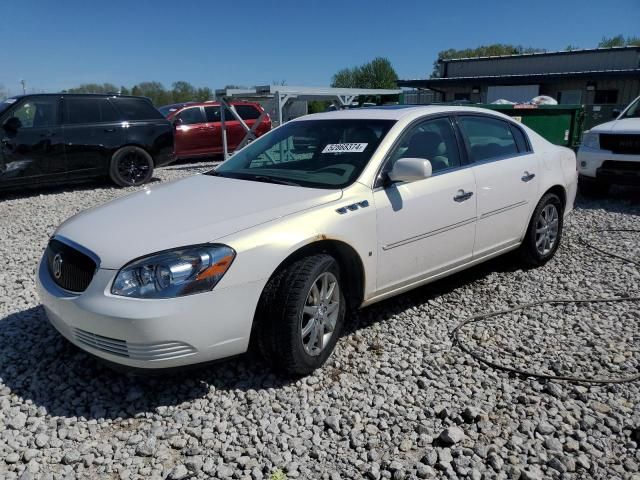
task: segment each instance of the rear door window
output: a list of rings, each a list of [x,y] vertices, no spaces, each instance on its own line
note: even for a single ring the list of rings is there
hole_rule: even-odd
[[[115,122],[120,120],[120,116],[108,99],[104,98],[78,97],[65,97],[63,101],[63,123],[68,124],[102,123],[109,122]]]
[[[484,161],[506,157],[518,154],[518,148],[508,123],[502,120],[479,116],[459,116],[458,122],[464,135],[468,142],[472,162],[477,162]]]
[[[141,120],[164,119],[164,117],[151,103],[151,102],[143,98],[137,98],[117,97],[110,99],[113,103],[123,115],[125,120]]]
[[[205,123],[205,119],[201,107],[192,107],[181,111],[175,116],[182,121],[180,123],[187,125]]]

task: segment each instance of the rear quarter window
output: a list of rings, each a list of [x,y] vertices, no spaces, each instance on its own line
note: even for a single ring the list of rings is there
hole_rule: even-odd
[[[165,118],[149,101],[141,98],[115,98],[110,99],[122,114],[125,120],[140,120],[163,119]]]
[[[250,105],[234,105],[234,106],[240,117],[244,120],[251,120],[256,119],[260,116],[261,112],[254,106]]]

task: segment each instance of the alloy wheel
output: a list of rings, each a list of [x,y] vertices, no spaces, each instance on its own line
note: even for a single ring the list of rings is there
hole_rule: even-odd
[[[547,204],[541,211],[536,224],[536,240],[535,242],[538,253],[543,256],[548,254],[555,246],[558,234],[559,224],[559,217],[557,207],[553,204]]]
[[[301,338],[304,349],[310,356],[316,356],[320,354],[328,343],[334,332],[340,309],[340,293],[338,281],[334,274],[330,272],[324,272],[316,278],[311,287],[304,305],[301,316]]]
[[[136,152],[129,152],[118,161],[117,169],[120,176],[125,182],[131,185],[136,185],[145,179],[150,168],[147,161],[143,156]]]

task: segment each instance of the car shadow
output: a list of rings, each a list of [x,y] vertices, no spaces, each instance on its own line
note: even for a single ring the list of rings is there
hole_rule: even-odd
[[[0,377],[2,384],[15,395],[31,402],[37,407],[44,407],[49,415],[65,417],[83,417],[87,419],[107,419],[130,418],[139,413],[151,411],[159,407],[177,405],[207,396],[213,390],[260,390],[283,387],[299,380],[298,378],[275,374],[253,353],[187,370],[164,372],[150,376],[133,375],[114,370],[64,339],[49,323],[42,305],[8,315],[0,320]],[[514,269],[512,261],[498,259],[427,286],[376,304],[351,314],[344,335],[366,328],[395,314],[471,282],[491,272]]]
[[[296,380],[277,376],[251,354],[188,370],[175,371],[151,376],[138,376],[111,369],[99,360],[76,347],[61,336],[49,323],[41,305],[27,310],[11,314],[0,320],[0,377],[2,384],[14,394],[26,400],[31,400],[36,407],[44,407],[49,415],[68,417],[83,417],[88,419],[111,418],[125,418],[163,406],[176,405],[206,396],[212,386],[221,390],[277,388]]]
[[[607,194],[600,197],[587,197],[579,193],[576,198],[575,208],[579,210],[605,210],[612,213],[623,213],[636,216],[640,215],[640,186],[612,186]]]

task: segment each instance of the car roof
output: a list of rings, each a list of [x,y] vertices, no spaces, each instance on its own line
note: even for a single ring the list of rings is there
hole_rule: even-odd
[[[200,102],[185,102],[163,105],[158,108],[171,108],[180,109],[188,107],[201,106],[219,106],[221,102],[211,100],[210,101]],[[259,106],[259,103],[255,102],[246,101],[238,100],[234,100],[234,101],[227,102],[232,105],[246,105]]]
[[[94,97],[105,97],[132,98],[149,100],[149,98],[144,96],[128,95],[121,95],[113,92],[109,93],[81,93],[63,92],[58,93],[36,93],[30,94],[16,95],[9,98],[19,99],[29,97],[37,97],[60,96],[66,96],[73,95],[71,96]]]
[[[361,108],[332,111],[313,114],[302,117],[299,117],[298,121],[311,120],[350,119],[364,119],[399,120],[405,117],[416,117],[429,114],[462,112],[481,113],[501,117],[505,117],[499,113],[486,109],[476,107],[456,106],[434,105],[393,105],[387,106],[365,107]]]

